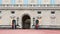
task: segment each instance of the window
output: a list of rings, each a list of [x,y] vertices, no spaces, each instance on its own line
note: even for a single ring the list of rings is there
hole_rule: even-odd
[[[55,14],[55,11],[52,11],[51,14]]]
[[[12,14],[16,13],[14,12],[16,11],[11,11]]]
[[[41,11],[38,11],[38,14],[41,14]]]

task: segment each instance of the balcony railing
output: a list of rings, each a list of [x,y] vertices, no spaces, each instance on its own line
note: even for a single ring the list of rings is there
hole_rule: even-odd
[[[0,4],[0,7],[60,7],[60,4],[53,4],[55,5],[51,4]]]

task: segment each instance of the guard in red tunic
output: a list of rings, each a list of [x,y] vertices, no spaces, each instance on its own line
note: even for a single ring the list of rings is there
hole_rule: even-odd
[[[16,20],[12,20],[12,29],[16,29]]]
[[[39,20],[36,20],[36,23],[35,28],[38,29],[39,25],[38,26]]]

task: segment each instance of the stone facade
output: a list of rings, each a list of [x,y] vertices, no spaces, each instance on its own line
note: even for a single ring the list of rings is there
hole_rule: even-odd
[[[12,27],[12,21],[14,19],[16,20],[16,25],[18,23],[19,26],[17,26],[17,28],[22,28],[22,18],[24,15],[28,15],[30,17],[30,28],[34,28],[35,26],[32,26],[36,24],[36,20],[39,20],[39,28],[60,28],[60,4],[59,4],[59,0],[58,1],[57,0],[55,0],[56,1],[55,4],[52,5],[52,4],[50,4],[50,2],[49,2],[50,0],[47,1],[47,0],[44,1],[42,0],[42,4],[37,4],[37,0],[33,0],[34,2],[32,2],[32,0],[29,0],[28,4],[24,4],[23,0],[16,0],[16,3],[15,4],[11,4],[11,2],[10,2],[11,0],[2,0],[3,2],[2,4],[0,4],[0,26],[2,28],[2,27],[5,27],[8,28],[8,27]],[[32,3],[31,2],[32,2]]]

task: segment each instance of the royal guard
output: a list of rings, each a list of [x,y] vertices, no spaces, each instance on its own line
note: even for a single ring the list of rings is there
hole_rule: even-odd
[[[36,20],[36,23],[35,28],[38,29],[39,25],[38,26],[39,20]]]
[[[12,20],[12,29],[16,29],[16,20]]]

